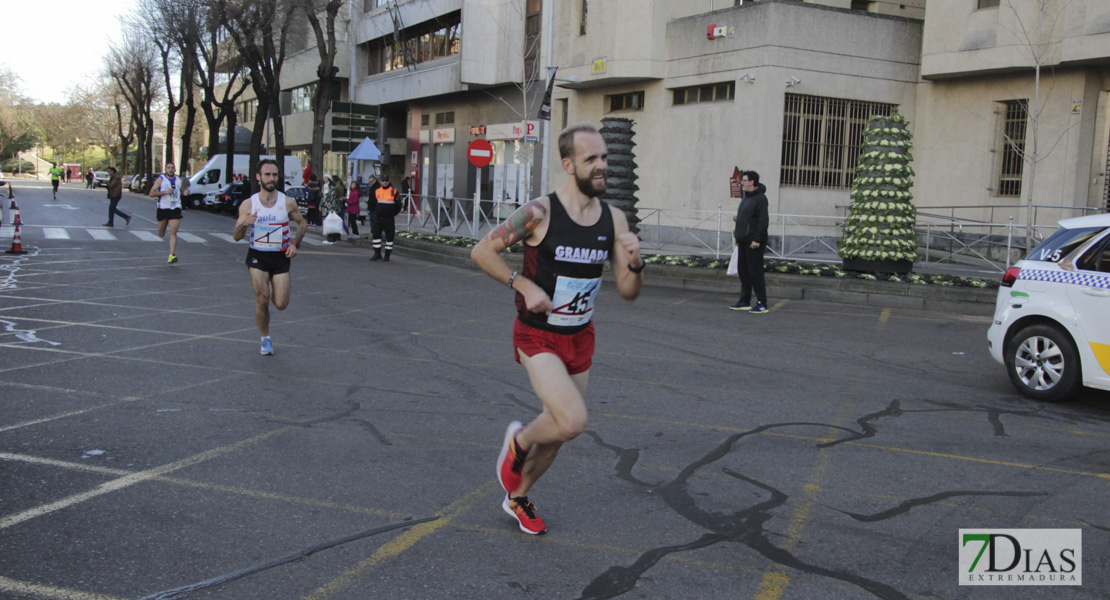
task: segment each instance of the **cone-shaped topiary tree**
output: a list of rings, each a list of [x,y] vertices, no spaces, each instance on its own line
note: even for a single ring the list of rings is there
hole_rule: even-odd
[[[634,171],[637,167],[632,150],[636,143],[632,142],[634,121],[627,118],[608,117],[601,120],[603,126],[599,131],[607,145],[608,152],[607,191],[600,197],[611,205],[624,211],[628,219],[630,229],[633,233],[639,231],[635,205],[638,201],[635,195],[639,188],[635,183],[637,177]]]
[[[838,253],[846,269],[856,271],[908,273],[917,259],[917,246],[915,229],[916,213],[909,190],[912,185],[913,169],[908,165],[911,161],[912,135],[906,127],[908,121],[901,115],[897,113],[890,116],[872,115],[864,132],[851,194],[851,202]]]

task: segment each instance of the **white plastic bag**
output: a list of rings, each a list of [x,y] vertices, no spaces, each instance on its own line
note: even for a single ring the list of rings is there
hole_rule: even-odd
[[[335,234],[343,234],[343,222],[336,212],[329,212],[329,213],[323,222],[323,231],[324,235]]]
[[[738,247],[734,246],[730,260],[727,269],[727,275],[738,275]]]

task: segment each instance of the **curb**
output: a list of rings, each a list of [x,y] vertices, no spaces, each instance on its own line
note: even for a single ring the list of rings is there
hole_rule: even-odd
[[[861,280],[786,274],[769,272],[766,276],[768,296],[772,298],[801,299],[849,305],[934,311],[976,316],[993,316],[998,290]],[[735,276],[726,275],[723,270],[650,264],[645,282],[647,286],[724,294],[734,296],[739,293],[739,282]],[[406,255],[430,262],[477,270],[477,266],[471,261],[469,248],[397,237],[394,245],[406,249]],[[521,267],[522,255],[518,252],[501,254],[512,267]],[[354,244],[369,246],[369,239],[358,239]],[[606,270],[607,280],[612,278]]]

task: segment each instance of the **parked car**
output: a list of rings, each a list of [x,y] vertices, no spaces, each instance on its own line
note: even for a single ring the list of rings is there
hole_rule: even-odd
[[[139,193],[143,193],[144,189],[146,189],[146,183],[147,177],[143,174],[136,174],[128,184],[128,189],[133,192]]]
[[[1110,213],[1060,220],[1060,228],[1005,274],[996,302],[995,315],[987,337],[992,358],[1004,365],[1011,382],[1025,396],[1048,402],[1058,402],[1074,396],[1083,386],[1110,391],[1110,238]]]
[[[250,193],[250,188],[243,182],[237,181],[226,184],[219,190],[205,195],[204,200],[206,207],[215,210],[225,210],[233,213],[237,211],[241,202],[249,197]]]
[[[298,208],[302,215],[307,214],[307,188],[303,186],[293,186],[285,188],[284,194],[295,199],[297,203]]]
[[[109,173],[106,171],[94,171],[94,188],[103,187],[107,187],[110,177]]]

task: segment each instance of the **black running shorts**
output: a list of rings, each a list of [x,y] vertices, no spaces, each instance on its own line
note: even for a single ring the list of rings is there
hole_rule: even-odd
[[[168,209],[158,208],[156,212],[156,221],[178,220],[182,219],[182,212],[181,208]]]
[[[283,251],[261,251],[250,248],[248,252],[245,263],[249,268],[262,270],[272,275],[284,274],[290,272],[291,259],[287,257]]]

